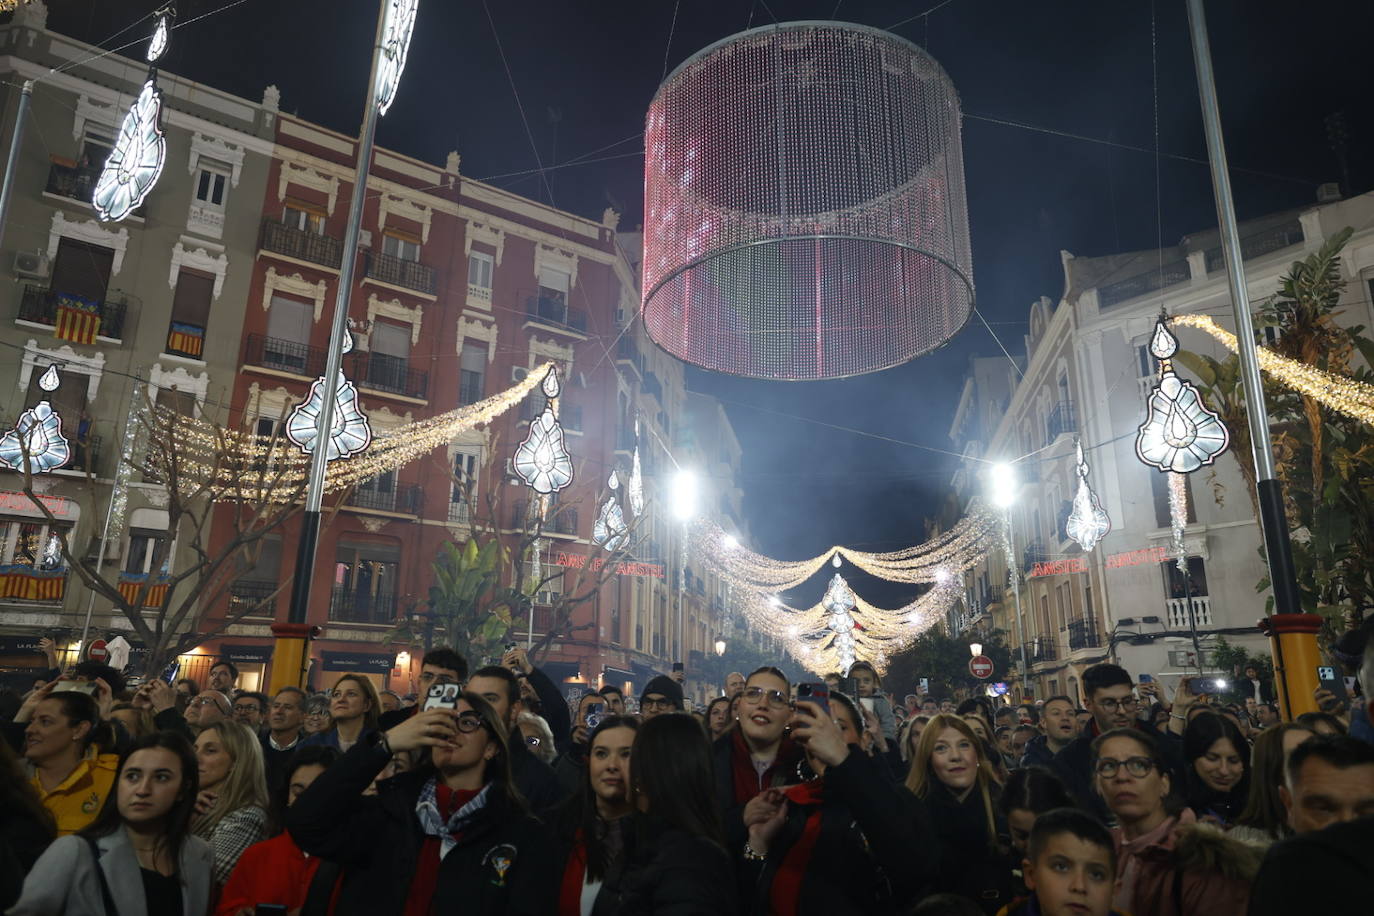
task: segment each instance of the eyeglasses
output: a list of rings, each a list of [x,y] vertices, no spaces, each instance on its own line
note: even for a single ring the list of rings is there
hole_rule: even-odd
[[[1106,712],[1110,714],[1115,714],[1119,709],[1130,711],[1137,708],[1138,702],[1135,697],[1127,697],[1119,701],[1112,698],[1105,698],[1093,701]]]
[[[1132,777],[1142,778],[1149,774],[1155,767],[1155,762],[1148,757],[1136,756],[1123,761],[1110,758],[1100,758],[1096,765],[1096,773],[1105,778],[1114,778],[1123,765]]]
[[[486,726],[480,715],[472,712],[464,712],[459,715],[456,721],[458,730],[463,733],[471,733]]]
[[[248,713],[261,712],[261,711],[256,704],[250,705],[247,704],[243,705],[236,705],[234,708],[234,712],[239,713]]]
[[[658,697],[656,698],[641,698],[640,705],[642,709],[647,710],[667,711],[676,708],[674,703],[666,698]]]
[[[757,686],[752,686],[745,689],[743,693],[744,700],[752,705],[761,705],[766,701],[767,705],[773,708],[787,708],[790,704],[790,698],[781,691],[774,689],[767,689]]]
[[[434,672],[422,672],[419,677],[419,681],[427,684],[431,682],[435,682],[439,684],[457,683],[458,679],[446,674],[437,674]]]

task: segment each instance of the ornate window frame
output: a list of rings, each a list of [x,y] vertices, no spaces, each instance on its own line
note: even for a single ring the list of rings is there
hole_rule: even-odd
[[[427,244],[431,227],[432,209],[424,204],[388,193],[383,193],[379,200],[378,226],[381,231],[386,229],[388,215],[393,215],[421,225],[421,244]]]
[[[299,272],[290,275],[278,274],[274,267],[269,267],[265,275],[262,305],[264,311],[270,311],[273,293],[277,290],[314,301],[314,322],[318,323],[322,316],[324,302],[327,290],[327,282],[322,279],[315,283],[305,280]]]
[[[537,282],[540,277],[542,268],[546,267],[563,272],[569,275],[569,290],[577,284],[579,257],[575,252],[568,252],[542,242],[535,242],[534,275]]]
[[[300,166],[285,160],[281,161],[278,183],[278,200],[285,201],[288,185],[295,184],[327,194],[327,214],[332,216],[337,202],[340,181],[338,177],[327,175],[307,166]]]
[[[36,369],[41,372],[54,363],[61,363],[63,372],[74,372],[88,376],[87,403],[95,402],[106,359],[102,351],[89,356],[78,353],[68,345],[47,349],[40,347],[35,339],[29,339],[24,346],[23,356],[18,379],[18,389],[21,393],[27,391],[32,374]]]
[[[217,300],[222,292],[228,265],[227,257],[222,247],[200,241],[183,235],[172,249],[168,282],[171,289],[176,289],[180,270],[183,266],[209,273],[215,277],[212,298]],[[211,247],[219,249],[218,256],[210,253]]]
[[[456,342],[456,353],[461,358],[463,350],[464,340],[469,339],[485,341],[488,349],[488,364],[494,363],[494,358],[498,335],[498,326],[494,323],[487,323],[477,319],[471,319],[465,316],[460,316],[458,322],[458,330]]]
[[[243,163],[245,156],[243,148],[229,143],[219,138],[193,132],[191,138],[191,145],[188,163],[188,174],[195,176],[201,156],[230,167],[230,182],[232,187],[237,187],[241,177]]]
[[[177,366],[169,370],[163,369],[160,363],[153,363],[149,371],[149,400],[155,399],[157,392],[167,389],[194,394],[199,407],[203,409],[208,394],[209,376],[205,371],[193,376],[184,366]]]
[[[369,296],[367,307],[367,317],[370,325],[380,315],[411,325],[411,338],[412,346],[417,346],[421,335],[423,316],[423,307],[418,305],[407,307],[397,299],[382,300],[374,294]]]
[[[121,227],[118,232],[105,228],[96,219],[82,220],[68,219],[63,211],[57,209],[53,214],[50,227],[47,253],[50,260],[55,260],[61,238],[71,238],[75,240],[99,245],[112,249],[114,253],[111,268],[111,276],[119,275],[129,239],[128,227]]]
[[[473,242],[477,242],[492,247],[495,252],[495,266],[499,267],[502,262],[506,233],[504,229],[496,229],[487,224],[472,220],[467,220],[465,235],[465,256],[471,255]],[[539,272],[536,267],[536,277]]]

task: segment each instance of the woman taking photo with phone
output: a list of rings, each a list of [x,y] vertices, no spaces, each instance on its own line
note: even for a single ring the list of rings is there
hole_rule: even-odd
[[[461,910],[467,916],[540,916],[553,911],[559,873],[546,829],[526,813],[511,784],[507,730],[489,703],[470,691],[457,698],[453,707],[438,706],[422,711],[384,733],[375,732],[358,743],[299,796],[287,812],[288,828],[303,852],[337,864],[344,869],[332,912],[335,916],[397,916]],[[424,750],[417,767],[378,784],[375,796],[361,794],[396,753]]]
[[[638,720],[630,717],[611,716],[602,720],[593,731],[588,744],[587,763],[580,789],[559,812],[559,836],[563,851],[560,859],[564,863],[558,903],[558,916],[613,913],[619,902],[619,881],[624,865],[625,832],[629,817],[634,810],[629,798],[629,780],[632,748],[639,726]]]
[[[937,875],[933,890],[959,894],[978,902],[986,913],[993,914],[1011,899],[1012,864],[1003,851],[1001,836],[1005,832],[996,815],[1000,791],[981,741],[962,717],[951,714],[934,715],[921,733],[905,786],[924,806],[936,835],[940,838]]]
[[[214,853],[215,883],[220,886],[227,882],[239,858],[248,847],[266,838],[268,798],[260,741],[247,727],[231,720],[223,720],[209,726],[198,735],[195,745],[200,785],[193,828],[194,833],[209,843]]]
[[[96,820],[79,834],[56,839],[30,871],[20,900],[7,912],[13,916],[117,916],[202,916],[209,907],[212,885],[212,854],[206,843],[190,834],[190,823],[197,795],[197,762],[189,743],[177,733],[161,732],[136,741],[119,760],[114,790],[107,798]]]
[[[933,856],[911,856],[911,849],[934,849],[936,841],[922,807],[887,775],[885,761],[860,751],[859,710],[847,696],[831,691],[827,701],[798,699],[792,723],[792,736],[804,750],[810,780],[785,789],[767,789],[745,811],[749,835],[739,867],[741,897],[748,911],[760,913],[833,913],[905,910],[934,875]]]

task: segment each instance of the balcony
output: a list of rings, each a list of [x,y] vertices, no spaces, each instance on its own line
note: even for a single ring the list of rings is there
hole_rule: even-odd
[[[484,373],[467,370],[460,370],[459,397],[459,406],[465,406],[473,404],[484,398]]]
[[[549,508],[550,517],[545,519],[542,529],[542,533],[576,536],[578,532],[578,514],[576,508],[555,506]],[[522,500],[515,503],[512,508],[511,519],[511,528],[523,530],[529,521],[527,517],[528,503]]]
[[[1096,630],[1095,620],[1091,619],[1070,620],[1067,627],[1068,635],[1068,643],[1071,651],[1082,649],[1095,649],[1101,647],[1101,642]]]
[[[632,339],[623,336],[618,339],[616,350],[616,361],[630,366],[643,378],[645,370],[645,360]]]
[[[361,483],[346,499],[345,505],[356,508],[418,516],[423,504],[423,489],[417,485],[370,486]]]
[[[1073,402],[1065,401],[1057,403],[1051,411],[1047,420],[1047,443],[1053,443],[1060,435],[1071,435],[1077,431],[1078,427],[1076,417],[1076,413]]]
[[[352,363],[350,377],[355,379],[360,387],[419,400],[427,400],[428,372],[410,368],[408,359],[387,354],[354,352],[344,359],[346,364]]]
[[[269,218],[263,220],[260,232],[259,249],[336,270],[340,269],[342,256],[342,241],[330,236],[293,227],[275,219]]]
[[[1048,555],[1042,542],[1037,539],[1027,544],[1023,550],[1023,571],[1028,573],[1038,563],[1045,563],[1048,559]]]
[[[245,348],[244,363],[308,378],[317,378],[323,375],[325,364],[325,350],[302,343],[256,334],[249,334]]]
[[[1057,646],[1053,639],[1043,636],[1033,638],[1028,648],[1031,659],[1036,662],[1048,662],[1057,660]]]
[[[95,186],[101,171],[101,167],[70,165],[54,162],[50,166],[49,174],[45,191],[50,194],[90,204]]]
[[[526,317],[528,322],[535,322],[557,331],[570,332],[579,337],[585,337],[588,327],[587,316],[584,311],[568,308],[565,301],[555,297],[543,295],[526,296]]]
[[[1247,260],[1303,243],[1305,238],[1300,220],[1294,219],[1285,223],[1245,237],[1240,240],[1242,259]],[[1206,270],[1208,274],[1224,270],[1226,264],[1220,246],[1206,251]]]
[[[71,461],[61,469],[91,474],[96,473],[100,456],[101,437],[87,435],[71,439]]]
[[[1190,598],[1174,598],[1166,599],[1166,618],[1171,629],[1191,629],[1193,622],[1190,618],[1189,609],[1191,603],[1192,613],[1198,628],[1212,627],[1212,617],[1210,607],[1210,598],[1206,596],[1194,596]]]
[[[50,327],[56,328],[59,308],[59,293],[45,287],[26,285],[20,298],[16,319]],[[105,300],[97,303],[96,314],[100,320],[96,336],[122,342],[126,310],[126,302]]]
[[[229,615],[248,614],[252,616],[270,618],[275,616],[275,599],[272,595],[280,589],[280,583],[267,580],[240,579],[229,585]]]
[[[396,602],[395,595],[371,595],[336,587],[332,590],[329,613],[329,621],[345,623],[390,625],[394,621]]]
[[[1105,309],[1150,293],[1190,281],[1191,275],[1187,260],[1180,260],[1165,265],[1161,268],[1152,268],[1139,274],[1099,288],[1098,293],[1099,307]]]
[[[450,523],[466,525],[471,524],[471,517],[472,513],[470,505],[467,501],[461,500],[459,501],[450,501],[448,509],[447,518]]]
[[[365,271],[367,277],[389,285],[401,287],[433,297],[436,291],[434,269],[424,264],[374,250],[367,253]]]

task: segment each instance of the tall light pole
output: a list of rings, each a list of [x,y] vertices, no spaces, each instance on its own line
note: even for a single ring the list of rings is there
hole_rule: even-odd
[[[1029,675],[1020,592],[1020,571],[1015,554],[1014,532],[1011,509],[1017,498],[1018,481],[1014,467],[1008,463],[997,463],[989,469],[990,498],[993,505],[1003,510],[1006,529],[1006,541],[1005,550],[1008,567],[1008,576],[1013,590],[1016,615],[1017,635],[1020,651],[1021,684],[1024,697]]]
[[[1302,614],[1301,605],[1281,484],[1276,475],[1267,415],[1252,322],[1219,111],[1203,1],[1187,0],[1189,27],[1193,47],[1203,121],[1236,330],[1240,374],[1242,380],[1256,476],[1260,522],[1274,595],[1276,615]],[[1287,679],[1282,676],[1277,678],[1285,710],[1292,710]],[[1285,671],[1280,648],[1275,663],[1280,672]],[[1279,648],[1282,641],[1275,638],[1273,645]]]
[[[677,631],[677,661],[683,661],[686,640],[684,631],[685,609],[685,585],[688,527],[698,510],[699,488],[697,476],[693,470],[685,468],[679,468],[672,481],[671,494],[671,507],[674,517],[682,523],[682,544],[680,554],[676,627]]]
[[[337,382],[340,373],[354,273],[359,249],[360,229],[373,151],[377,119],[391,105],[403,70],[419,0],[381,0],[373,49],[363,123],[360,132],[353,187],[326,360],[322,402],[317,422],[287,623],[274,623],[273,691],[284,685],[299,686],[307,669],[307,648],[311,629],[307,621],[321,521],[321,509],[336,402]]]

